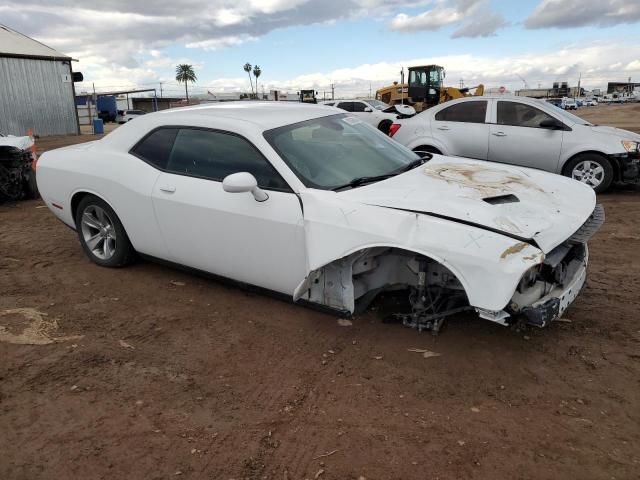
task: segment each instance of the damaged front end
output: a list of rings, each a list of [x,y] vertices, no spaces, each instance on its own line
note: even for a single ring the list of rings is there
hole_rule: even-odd
[[[26,198],[37,198],[37,189],[33,165],[35,158],[35,154],[32,150],[33,142],[29,137],[0,137],[0,201],[14,201]]]
[[[588,251],[587,242],[596,232],[604,222],[605,218],[604,208],[600,205],[596,205],[594,211],[581,228],[565,241],[546,255],[543,263],[533,267],[524,274],[517,287],[515,293],[505,311],[511,319],[520,317],[524,319],[527,324],[539,327],[544,327],[561,316],[578,295],[585,283],[588,260]],[[490,315],[490,312],[480,312],[480,316]],[[505,323],[512,323],[505,318]]]
[[[393,292],[403,300],[391,314],[392,318],[420,331],[427,330],[437,333],[448,316],[467,310],[476,310],[480,317],[504,325],[510,325],[519,322],[542,327],[559,318],[578,295],[585,282],[588,259],[587,242],[604,222],[604,209],[598,204],[580,229],[546,255],[531,253],[531,245],[522,242],[507,249],[502,255],[506,262],[512,254],[530,263],[534,256],[541,261],[531,266],[522,276],[511,299],[502,310],[487,310],[471,304],[463,285],[452,271],[440,262],[414,252],[392,247],[377,247],[362,249],[315,270],[296,289],[293,300],[304,300],[346,313],[358,313],[367,309],[379,294]]]

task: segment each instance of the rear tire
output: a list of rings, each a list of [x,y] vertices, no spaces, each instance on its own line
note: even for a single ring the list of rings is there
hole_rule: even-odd
[[[96,264],[107,267],[121,267],[133,262],[135,252],[130,242],[123,226],[113,209],[104,200],[92,195],[87,195],[82,199],[77,207],[75,219],[78,236],[83,249],[88,257]]]
[[[596,153],[584,153],[576,156],[567,162],[563,170],[563,175],[572,178],[593,188],[596,193],[601,193],[607,190],[612,184],[614,177],[614,170],[609,160],[603,156]]]

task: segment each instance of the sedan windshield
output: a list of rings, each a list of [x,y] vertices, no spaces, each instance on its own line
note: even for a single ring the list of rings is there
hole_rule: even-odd
[[[395,142],[371,126],[348,114],[341,114],[318,118],[266,131],[264,135],[267,140],[303,183],[305,186],[328,190],[359,186],[403,171],[411,166],[419,158],[417,154]]]

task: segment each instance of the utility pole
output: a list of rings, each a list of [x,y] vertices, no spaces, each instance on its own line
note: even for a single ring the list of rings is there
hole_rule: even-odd
[[[459,82],[460,88],[460,89],[464,88],[464,80],[461,78]]]
[[[580,92],[581,92],[580,88],[581,84],[581,73],[580,71],[578,83],[577,90],[574,94],[574,101],[577,96],[580,96]]]
[[[369,98],[372,98],[372,92],[371,83],[370,81],[369,88]]]
[[[331,100],[334,100],[335,88],[334,83],[332,83],[331,86]]]
[[[401,104],[404,105],[404,67],[402,67],[401,70],[400,74],[401,74],[400,88],[401,96]]]
[[[97,108],[97,98],[95,88],[95,83],[92,83],[93,90],[93,94],[92,101],[94,103],[94,107],[97,114],[98,109]],[[89,119],[91,123],[92,127],[92,133],[95,134],[95,125],[92,118],[90,112],[90,116]]]
[[[162,100],[163,96],[163,88],[162,86],[163,82],[159,82],[160,88],[160,97]]]

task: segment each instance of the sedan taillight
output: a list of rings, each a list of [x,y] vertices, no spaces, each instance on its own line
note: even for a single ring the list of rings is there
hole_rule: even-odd
[[[393,123],[389,128],[388,135],[389,137],[393,137],[398,130],[400,129],[401,125],[399,124]]]

